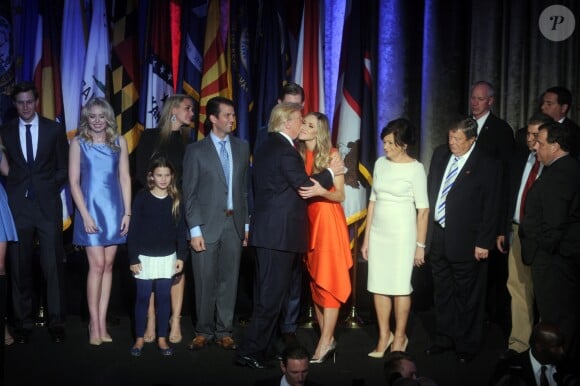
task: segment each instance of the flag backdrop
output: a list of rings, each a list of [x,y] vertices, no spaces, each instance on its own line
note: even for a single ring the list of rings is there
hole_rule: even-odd
[[[112,44],[111,59],[112,85],[112,95],[111,102],[116,115],[116,122],[119,130],[126,138],[129,152],[133,151],[138,143],[141,131],[138,122],[138,107],[139,93],[137,88],[140,83],[139,55],[136,34],[138,22],[137,0],[115,1],[111,14],[112,24],[112,33],[111,40]]]
[[[60,51],[59,46],[61,33],[60,35],[58,28],[58,16],[62,14],[62,10],[54,4],[49,4],[43,1],[38,15],[37,22],[34,57],[34,65],[33,79],[36,87],[39,92],[39,113],[44,116],[50,119],[56,120],[64,125],[64,113],[61,84],[59,55]],[[73,209],[68,184],[61,191],[63,229],[67,229],[72,223],[71,216]]]
[[[208,100],[216,96],[222,96],[232,100],[232,93],[231,70],[229,66],[226,51],[228,44],[229,22],[229,0],[209,0],[204,46],[203,65],[203,70],[201,84],[199,123],[199,128],[203,128],[203,124],[206,118],[205,110],[205,106]],[[198,139],[203,131],[204,130],[198,130]]]
[[[235,134],[246,141],[250,141],[250,114],[253,108],[253,104],[250,73],[250,48],[247,1],[243,0],[234,1],[234,6],[232,9],[232,16],[230,34],[231,56],[232,60],[233,94],[233,99],[236,106],[235,110],[236,114],[236,129]]]
[[[171,51],[171,39],[167,39],[168,27],[171,22],[169,2],[161,1],[152,1],[147,9],[147,17],[145,20],[141,19],[140,22],[144,22],[145,28],[150,27],[145,32],[144,50],[145,56],[145,65],[144,72],[145,76],[142,81],[141,91],[139,119],[144,128],[153,128],[157,127],[163,103],[167,97],[173,94],[173,81]]]
[[[207,0],[184,0],[182,6],[182,36],[181,43],[182,47],[180,59],[180,66],[178,86],[178,90],[190,96],[194,101],[194,117],[198,117],[200,100],[203,59],[203,48],[205,28],[207,12]],[[197,138],[197,120],[193,119],[193,126],[192,134],[193,138]]]
[[[110,53],[108,29],[108,22],[105,4],[105,0],[92,0],[92,11],[90,29],[83,75],[83,79],[81,87],[81,105],[84,106],[89,99],[93,97],[106,97],[107,73],[110,62]]]
[[[14,85],[15,77],[15,73],[13,43],[12,37],[13,33],[12,16],[9,2],[2,2],[0,5],[0,36],[6,37],[3,43],[2,54],[0,57],[0,124],[6,119],[5,114],[11,104],[11,101],[9,95],[11,87]]]
[[[252,76],[256,79],[255,101],[256,119],[255,127],[261,128],[267,125],[272,107],[276,104],[278,94],[283,85],[291,78],[291,60],[288,48],[288,40],[286,34],[287,29],[282,10],[282,2],[277,0],[259,2],[258,18],[254,49],[256,53],[253,63],[254,72]]]
[[[80,108],[81,86],[83,81],[86,50],[86,44],[84,31],[85,29],[82,7],[82,0],[65,0],[63,14],[62,39],[62,48],[60,62],[62,84],[63,104],[66,130],[69,139],[75,135],[80,116]]]
[[[369,48],[372,40],[368,33],[370,24],[366,15],[372,14],[374,0],[362,2],[353,0],[348,2],[345,17],[345,24],[342,43],[342,53],[339,74],[339,84],[337,90],[337,110],[334,116],[333,138],[349,170],[345,178],[345,200],[343,204],[348,224],[352,224],[366,217],[366,209],[369,189],[372,182],[372,168],[375,159],[374,140],[375,136],[371,92],[371,57]],[[371,147],[368,142],[369,138],[373,138]]]
[[[325,109],[324,105],[325,101],[324,94],[324,73],[323,40],[321,16],[322,0],[305,1],[299,39],[295,72],[294,78],[295,82],[303,87],[305,91],[304,112],[306,113],[315,111],[324,113]]]

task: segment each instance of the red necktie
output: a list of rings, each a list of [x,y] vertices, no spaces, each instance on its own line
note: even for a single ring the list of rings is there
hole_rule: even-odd
[[[536,159],[531,170],[529,175],[526,181],[522,195],[520,205],[520,222],[522,221],[525,211],[524,212],[527,195],[530,188],[533,184],[537,177],[539,169],[540,162]]]

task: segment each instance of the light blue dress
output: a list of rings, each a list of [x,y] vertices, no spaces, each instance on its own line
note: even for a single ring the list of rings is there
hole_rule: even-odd
[[[0,242],[13,241],[18,241],[17,234],[14,222],[8,204],[7,195],[5,190],[2,184],[0,182]],[[0,159],[2,155],[0,152]]]
[[[100,232],[92,234],[86,233],[82,218],[78,210],[75,212],[73,238],[73,244],[81,246],[105,246],[126,243],[126,236],[121,236],[120,231],[122,217],[125,213],[119,176],[119,169],[120,151],[115,151],[105,144],[88,142],[83,139],[79,138],[79,142],[81,154],[80,161],[80,185],[87,209],[93,218]]]

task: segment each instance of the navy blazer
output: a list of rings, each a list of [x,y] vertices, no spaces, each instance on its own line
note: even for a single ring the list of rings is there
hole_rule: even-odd
[[[299,196],[298,191],[300,187],[313,185],[306,173],[304,162],[299,153],[281,133],[272,133],[254,155],[253,176],[254,200],[254,207],[250,222],[250,244],[257,247],[293,252],[302,253],[306,251],[308,234],[307,202]],[[331,172],[325,171],[311,177],[317,180],[326,188],[330,188],[333,184]]]
[[[499,189],[500,169],[497,161],[475,148],[471,153],[456,179],[446,198],[446,218],[445,239],[446,255],[449,260],[456,261],[468,261],[474,258],[475,246],[491,250],[495,244],[499,215]],[[435,209],[439,191],[449,159],[452,155],[447,144],[440,146],[434,151],[428,176],[428,190],[430,207]],[[430,242],[433,229],[435,210],[429,212],[430,219],[427,242]]]

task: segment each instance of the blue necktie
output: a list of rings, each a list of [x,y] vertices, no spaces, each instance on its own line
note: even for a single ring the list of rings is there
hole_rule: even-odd
[[[443,182],[443,187],[441,191],[440,202],[436,210],[436,214],[435,219],[444,229],[445,225],[445,219],[446,215],[445,213],[446,201],[446,197],[452,186],[457,176],[458,172],[458,157],[454,157],[448,172]]]
[[[218,143],[221,145],[219,155],[220,155],[220,159],[224,173],[226,182],[226,185],[229,185],[229,159],[226,147],[226,142],[227,141],[223,140]]]

